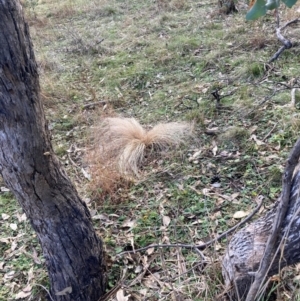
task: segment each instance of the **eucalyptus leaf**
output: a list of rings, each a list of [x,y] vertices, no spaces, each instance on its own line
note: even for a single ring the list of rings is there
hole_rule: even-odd
[[[255,4],[253,6],[250,10],[246,15],[246,20],[255,20],[259,18],[260,17],[265,15],[267,11],[266,5],[266,1],[264,0],[256,0]]]
[[[280,3],[280,1],[278,0],[268,0],[266,4],[267,5],[265,5],[268,10],[272,10],[279,7]]]
[[[282,0],[282,1],[287,7],[291,8],[297,1],[298,0]]]

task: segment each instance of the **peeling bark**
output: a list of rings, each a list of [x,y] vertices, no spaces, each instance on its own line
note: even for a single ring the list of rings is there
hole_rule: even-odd
[[[52,299],[58,301],[80,300],[85,301],[96,301],[105,291],[104,263],[102,253],[102,245],[93,228],[89,211],[85,203],[81,200],[54,153],[50,141],[50,136],[45,118],[40,96],[39,78],[28,27],[24,20],[23,13],[19,1],[15,0],[0,0],[0,149],[0,172],[6,184],[12,191],[25,212],[35,231],[42,246],[44,256],[50,279]]]

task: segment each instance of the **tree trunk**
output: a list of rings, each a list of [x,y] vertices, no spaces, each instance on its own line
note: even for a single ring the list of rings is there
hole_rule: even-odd
[[[269,211],[266,215],[246,227],[234,235],[229,244],[223,262],[223,276],[225,280],[225,284],[229,291],[229,295],[232,300],[245,300],[250,287],[254,279],[253,272],[257,271],[265,249],[267,241],[272,229],[272,225],[276,211],[276,204],[273,209]],[[274,259],[269,271],[268,276],[274,275],[279,272],[281,268],[300,262],[300,173],[299,169],[295,174],[292,185],[288,211],[285,218],[278,241],[278,247],[283,236],[285,243],[279,253]]]
[[[18,0],[0,0],[0,168],[0,172],[6,184],[12,191],[22,207],[36,232],[42,247],[50,279],[52,300],[95,301],[104,294],[105,286],[105,270],[102,251],[102,245],[93,228],[89,211],[86,205],[80,198],[53,152],[48,129],[40,97],[40,89],[36,63],[29,34],[28,26],[24,21],[22,9]]]
[[[218,5],[221,13],[229,14],[233,13],[238,12],[235,5],[234,0],[218,0]]]

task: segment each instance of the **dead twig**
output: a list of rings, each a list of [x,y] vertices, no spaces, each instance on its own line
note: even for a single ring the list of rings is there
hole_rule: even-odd
[[[263,285],[265,281],[266,276],[272,260],[276,255],[278,251],[275,247],[283,220],[284,220],[288,208],[289,202],[291,189],[293,174],[296,166],[297,166],[300,155],[300,139],[298,139],[293,149],[290,154],[285,170],[283,177],[283,189],[280,200],[275,217],[271,234],[269,237],[263,257],[262,257],[258,271],[255,274],[255,280],[251,286],[247,296],[246,301],[251,301],[256,300],[257,295],[260,289]]]
[[[93,108],[98,105],[105,105],[108,103],[105,101],[97,101],[99,102],[94,102],[86,104],[82,107],[82,110],[89,109],[89,108]]]
[[[212,94],[213,96],[216,100],[216,109],[219,109],[220,107],[220,102],[222,98],[233,95],[233,93],[234,93],[236,89],[225,95],[220,95],[219,93],[220,89],[216,89],[215,91],[211,92],[211,96]]]
[[[266,134],[262,140],[263,141],[265,141],[272,133],[275,129],[278,124],[278,122],[276,123],[275,124],[271,130]]]
[[[288,22],[282,26],[280,28],[279,23],[279,14],[277,9],[276,13],[277,19],[277,23],[276,34],[278,39],[283,45],[271,58],[268,62],[269,63],[270,63],[276,60],[281,54],[285,49],[289,49],[292,48],[293,44],[281,34],[281,31],[285,29],[288,26],[294,23],[297,23],[300,19],[298,18],[295,19]]]
[[[36,283],[33,285],[38,286],[44,289],[47,293],[49,297],[52,301],[54,301],[54,300],[51,295],[49,290],[44,286],[40,284]]]
[[[217,110],[220,106],[220,103],[221,97],[219,93],[219,90],[216,90],[211,93],[216,100],[216,108]]]
[[[121,278],[112,289],[99,298],[98,301],[107,301],[111,299],[111,297],[115,295],[119,289],[121,289],[124,285],[124,281],[126,280],[126,276],[127,268],[126,268],[122,271],[122,275]]]
[[[116,294],[118,290],[122,288],[123,283],[121,280],[120,282],[116,284],[113,288],[102,296],[98,301],[106,301],[110,300],[110,298]]]
[[[141,248],[129,251],[125,251],[118,254],[116,255],[118,256],[122,256],[129,253],[134,253],[143,251],[147,250],[151,248],[163,248],[178,247],[197,250],[202,250],[214,243],[220,240],[234,231],[241,226],[247,222],[257,213],[261,206],[263,202],[263,197],[259,195],[258,199],[259,203],[255,209],[243,220],[228,230],[224,232],[215,238],[205,243],[197,245],[193,244],[184,244],[180,243],[170,244],[154,244]]]
[[[127,285],[126,286],[126,287],[130,287],[136,285],[139,281],[141,284],[141,282],[143,278],[147,271],[148,272],[149,272],[149,268],[151,264],[157,257],[158,256],[152,256],[148,261],[144,263],[143,270],[140,274]]]
[[[299,88],[293,88],[291,91],[291,101],[290,106],[293,108],[297,107],[296,106],[296,98],[295,93],[296,95],[296,90],[299,90]]]

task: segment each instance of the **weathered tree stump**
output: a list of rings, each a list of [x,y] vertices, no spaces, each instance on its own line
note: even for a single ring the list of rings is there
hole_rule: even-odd
[[[269,236],[271,232],[277,207],[279,200],[274,207],[264,216],[260,218],[235,234],[228,245],[225,256],[222,263],[224,280],[231,300],[245,300],[261,261],[264,253]],[[297,170],[294,175],[290,197],[288,210],[286,215],[277,240],[277,247],[283,242],[278,253],[273,259],[268,271],[268,276],[276,274],[284,267],[300,262],[300,170]]]

